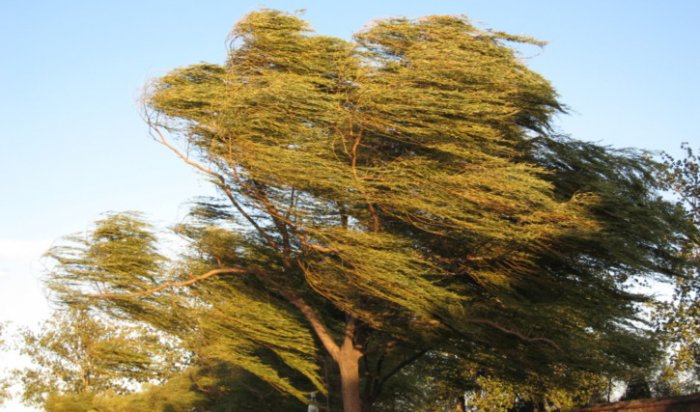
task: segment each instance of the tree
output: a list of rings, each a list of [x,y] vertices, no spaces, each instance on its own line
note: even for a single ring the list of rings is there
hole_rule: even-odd
[[[56,250],[57,270],[51,274],[53,290],[67,302],[85,300],[113,315],[143,321],[181,338],[190,338],[200,357],[237,366],[303,401],[310,390],[326,393],[338,379],[344,412],[369,411],[388,380],[427,353],[442,353],[479,365],[484,376],[519,383],[534,375],[567,385],[581,372],[617,373],[646,362],[655,349],[641,329],[638,304],[648,299],[627,289],[626,282],[674,275],[680,262],[672,251],[689,231],[677,208],[657,196],[656,164],[643,153],[613,150],[552,135],[550,117],[563,111],[549,82],[527,68],[507,43],[541,44],[533,39],[477,29],[463,17],[442,16],[378,21],[356,35],[354,42],[313,34],[302,19],[277,11],[263,10],[250,14],[235,26],[226,65],[200,64],[178,69],[155,81],[146,97],[146,116],[155,138],[210,179],[220,191],[221,199],[196,203],[191,219],[176,228],[191,245],[188,255],[166,267],[142,221],[120,215],[100,222],[90,238],[76,248]],[[171,138],[181,139],[188,151],[181,150]]]
[[[687,239],[679,248],[678,253],[691,263],[676,281],[674,293],[670,301],[661,305],[656,315],[658,326],[672,354],[669,364],[663,366],[659,379],[661,387],[666,387],[666,391],[675,392],[682,391],[681,387],[686,386],[685,392],[695,392],[698,387],[698,372],[700,368],[700,303],[698,299],[700,291],[700,236],[696,235]],[[677,160],[665,153],[663,181],[668,189],[676,196],[679,206],[684,208],[697,230],[700,230],[700,159],[687,143],[682,146],[686,156]],[[693,377],[683,385],[681,374],[689,374]]]
[[[475,411],[524,412],[542,410],[569,410],[579,406],[591,404],[604,398],[608,388],[608,381],[602,376],[581,371],[569,379],[574,379],[575,384],[561,383],[543,376],[533,375],[524,380],[516,381],[493,378],[480,365],[467,362],[448,354],[442,356],[430,353],[407,367],[402,369],[397,378],[388,383],[385,390],[389,396],[382,396],[374,406],[377,411],[387,412],[408,411],[463,411],[467,410]]]
[[[125,394],[135,383],[154,382],[168,376],[174,367],[167,357],[169,350],[157,336],[140,328],[111,325],[92,316],[87,309],[74,309],[54,314],[53,318],[43,324],[40,332],[25,330],[21,333],[21,353],[28,356],[32,362],[31,366],[14,371],[14,375],[22,384],[21,400],[28,405],[45,406],[48,398],[68,394],[73,395],[73,404],[90,399],[96,394],[112,391]]]

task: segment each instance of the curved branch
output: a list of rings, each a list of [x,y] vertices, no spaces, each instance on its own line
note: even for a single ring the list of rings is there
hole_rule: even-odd
[[[209,271],[199,276],[193,277],[191,276],[189,280],[178,282],[169,282],[147,290],[129,293],[113,293],[93,294],[89,294],[85,296],[93,298],[108,298],[131,297],[135,297],[146,296],[168,288],[187,286],[205,279],[218,275],[229,273],[252,273],[251,270],[236,268],[222,268]]]
[[[333,337],[331,335],[325,324],[316,312],[307,302],[290,291],[282,289],[278,291],[286,300],[299,310],[309,323],[319,339],[321,343],[333,359],[337,362],[340,354],[340,348]]]
[[[397,373],[402,369],[407,366],[414,362],[421,357],[431,349],[429,348],[425,348],[406,359],[398,364],[387,373],[387,374],[380,378],[376,390],[377,394],[381,392],[381,389],[388,379],[389,379]]]
[[[158,125],[151,117],[148,113],[144,113],[144,119],[149,127],[149,133],[154,140],[165,146],[177,155],[182,161],[206,174],[217,178],[221,178],[221,176],[213,170],[193,161],[186,155],[179,150],[179,149],[169,142],[165,136],[160,130]],[[160,126],[165,127],[164,125],[160,125]]]
[[[337,361],[340,352],[340,348],[319,316],[313,308],[304,300],[292,292],[281,288],[276,288],[278,293],[291,304],[299,310],[309,323],[319,339],[332,358]],[[219,268],[207,272],[201,275],[179,282],[170,282],[147,290],[129,293],[112,293],[90,294],[85,296],[92,298],[113,298],[136,297],[146,296],[168,288],[177,287],[184,287],[211,277],[228,273],[252,273],[261,278],[264,272],[254,269],[228,268]]]
[[[516,337],[524,341],[529,342],[542,342],[546,343],[550,345],[556,349],[561,351],[561,347],[559,346],[553,341],[547,338],[539,337],[528,337],[517,331],[509,329],[502,325],[498,323],[485,319],[466,319],[465,322],[479,324],[487,325],[492,327],[502,332]]]
[[[473,318],[468,318],[463,320],[463,322],[489,326],[506,334],[514,336],[526,342],[542,342],[547,344],[560,351],[562,350],[560,346],[550,339],[542,337],[533,337],[527,336],[516,330],[510,329],[503,325],[487,319]],[[464,333],[457,328],[451,325],[438,317],[436,319],[427,323],[433,326],[435,326],[442,324],[454,332],[464,337]]]
[[[244,209],[235,197],[230,187],[226,182],[226,179],[220,174],[211,169],[196,162],[191,159],[170,142],[160,130],[158,125],[151,117],[148,113],[148,111],[144,111],[143,117],[149,128],[149,133],[152,138],[172,151],[178,157],[187,164],[204,173],[214,178],[217,182],[215,183],[221,188],[238,212],[249,222],[271,247],[277,250],[277,244],[271,236],[263,230],[257,222]]]
[[[357,171],[358,150],[361,144],[363,136],[363,131],[362,129],[357,132],[351,151],[351,170],[353,178],[358,188],[364,196],[367,203],[367,206],[373,220],[372,226],[372,230],[376,233],[380,231],[380,227],[379,216],[377,211],[366,192],[362,187]]]

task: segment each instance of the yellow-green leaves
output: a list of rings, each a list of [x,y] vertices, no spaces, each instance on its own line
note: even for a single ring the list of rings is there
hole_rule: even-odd
[[[181,338],[201,361],[233,365],[301,401],[310,390],[324,392],[331,383],[319,373],[322,348],[338,363],[341,345],[353,355],[347,362],[378,355],[374,382],[381,382],[383,357],[435,348],[456,359],[472,359],[491,373],[492,383],[510,385],[533,373],[551,377],[559,365],[608,371],[642,363],[639,354],[654,352],[633,326],[640,297],[623,290],[627,276],[673,273],[672,251],[683,228],[676,212],[656,196],[652,162],[635,152],[619,152],[551,135],[551,116],[563,111],[552,85],[525,65],[508,42],[541,43],[529,38],[481,30],[462,17],[436,15],[418,19],[387,19],[374,22],[349,41],[314,34],[302,19],[279,11],[263,10],[249,14],[235,26],[225,65],[202,63],[175,70],[154,82],[146,98],[147,118],[157,139],[206,176],[220,189],[221,199],[201,202],[175,231],[188,241],[187,250],[172,267],[158,254],[150,228],[132,215],[117,215],[101,221],[87,239],[52,252],[58,263],[51,286],[62,296],[78,300],[81,291],[103,288],[112,293],[99,307],[143,321]],[[633,353],[617,342],[645,350]],[[403,365],[398,358],[385,364]]]
[[[384,233],[368,233],[363,231],[332,228],[314,234],[336,252],[331,255],[323,256],[317,260],[310,259],[304,262],[304,272],[306,280],[311,288],[346,312],[379,329],[407,326],[385,324],[389,314],[407,312],[422,320],[430,320],[433,314],[451,304],[458,304],[465,298],[437,285],[445,274],[427,258],[415,250],[409,239],[404,239]]]
[[[99,319],[95,314],[83,309],[73,309],[55,314],[53,318],[43,324],[41,330],[37,332],[26,330],[22,332],[22,353],[30,358],[33,364],[21,370],[15,371],[15,375],[24,385],[22,396],[24,402],[35,405],[42,405],[48,394],[56,395],[70,393],[88,396],[110,390],[119,393],[125,393],[134,385],[166,378],[175,371],[168,361],[168,350],[172,350],[153,331],[143,328],[116,324]]]
[[[325,393],[326,389],[319,376],[320,367],[316,361],[317,350],[311,333],[301,320],[279,302],[275,302],[252,290],[242,281],[224,281],[216,279],[202,286],[198,294],[213,304],[200,310],[195,313],[199,320],[202,336],[196,338],[206,342],[200,350],[201,357],[209,363],[214,360],[232,365],[248,371],[279,390],[290,394],[303,401],[306,395],[295,386],[291,380],[278,370],[280,362],[308,379],[316,389]]]

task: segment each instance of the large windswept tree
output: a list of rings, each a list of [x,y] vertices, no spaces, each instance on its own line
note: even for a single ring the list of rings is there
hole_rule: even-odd
[[[149,237],[130,229],[134,221],[123,220],[78,250],[79,260],[63,259],[52,277],[53,287],[69,302],[88,292],[94,304],[115,314],[145,321],[192,343],[199,356],[240,367],[301,400],[313,389],[326,393],[338,376],[344,412],[370,411],[388,379],[426,353],[478,366],[474,374],[518,382],[565,385],[581,373],[621,374],[628,366],[642,364],[653,350],[639,329],[637,304],[646,298],[625,290],[631,280],[673,275],[676,262],[674,251],[686,228],[678,209],[656,197],[655,164],[641,153],[616,151],[551,135],[550,118],[563,110],[550,83],[524,65],[509,43],[539,44],[533,39],[478,29],[463,17],[444,16],[376,21],[350,41],[314,34],[302,19],[277,11],[263,10],[249,14],[235,26],[226,64],[198,64],[173,71],[154,82],[146,98],[146,115],[156,139],[213,181],[222,198],[197,204],[192,219],[176,228],[190,242],[191,252],[170,271],[160,269]]]

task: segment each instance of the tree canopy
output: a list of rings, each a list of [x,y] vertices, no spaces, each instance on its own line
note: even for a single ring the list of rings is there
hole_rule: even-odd
[[[629,288],[630,283],[675,276],[683,263],[676,250],[693,232],[681,208],[659,197],[658,165],[645,152],[615,150],[557,135],[551,128],[552,116],[565,111],[550,83],[527,67],[511,44],[541,45],[536,40],[477,28],[464,17],[431,16],[413,20],[400,18],[375,21],[349,41],[315,34],[302,19],[273,9],[250,13],[234,27],[225,65],[203,63],[177,69],[154,81],[145,97],[145,114],[155,138],[212,181],[222,196],[195,202],[190,217],[173,229],[187,241],[187,251],[178,259],[168,260],[158,252],[156,236],[137,215],[114,215],[98,223],[88,237],[51,252],[57,263],[49,284],[62,302],[85,304],[122,319],[143,322],[179,339],[200,361],[234,366],[303,402],[311,391],[320,391],[333,409],[342,397],[344,412],[368,411],[381,399],[388,380],[424,356],[444,357],[474,366],[472,378],[543,387],[571,388],[586,374],[621,376],[631,367],[643,365],[657,352],[642,326],[639,306],[649,298]]]

